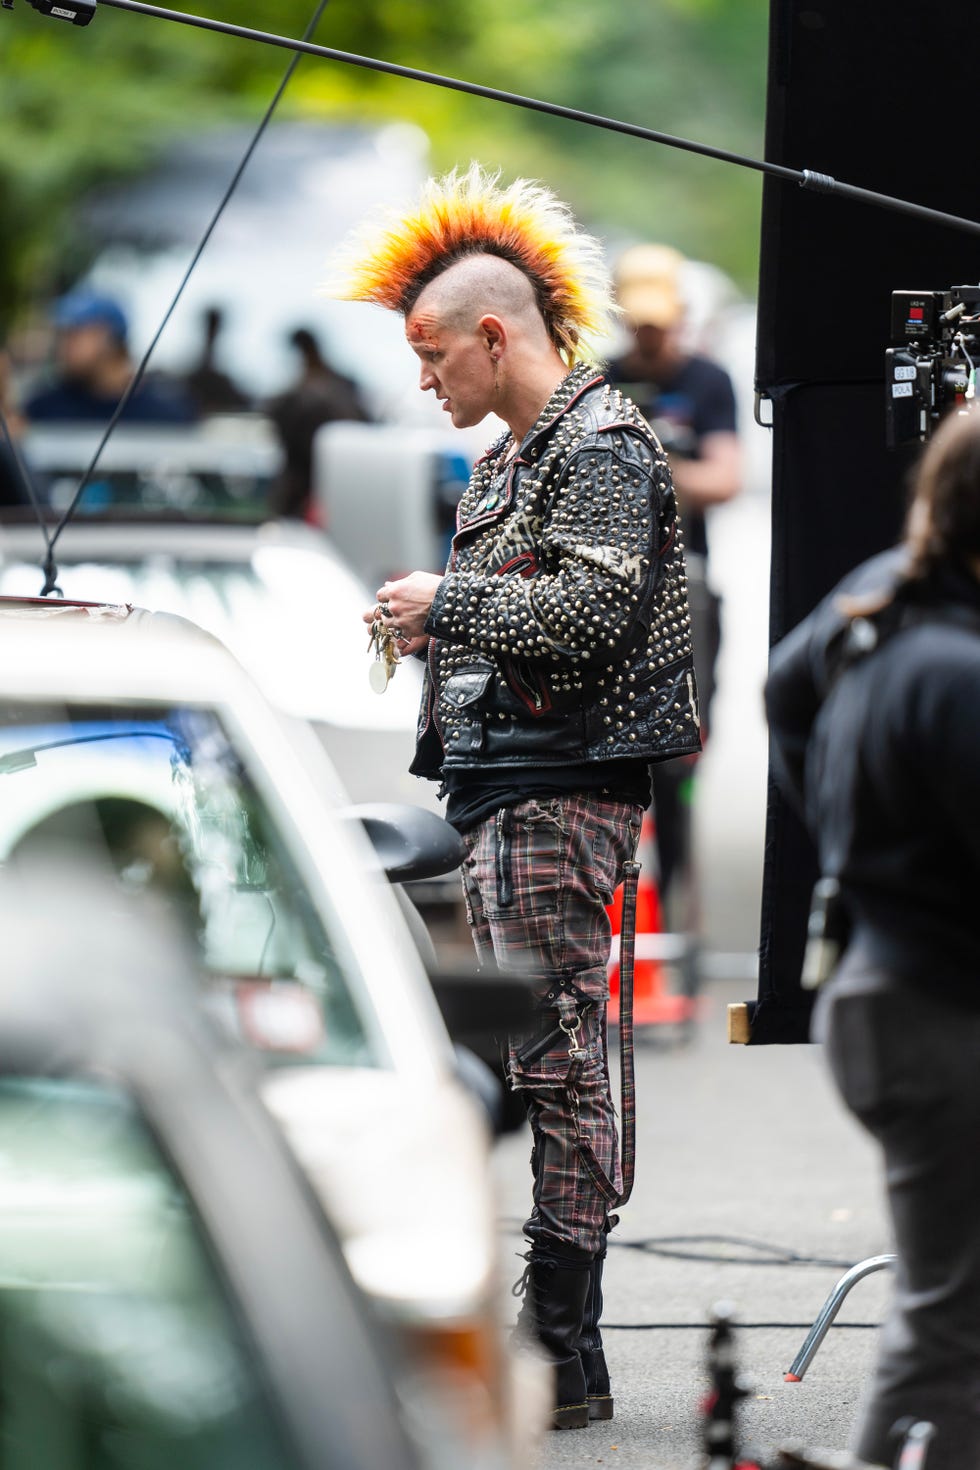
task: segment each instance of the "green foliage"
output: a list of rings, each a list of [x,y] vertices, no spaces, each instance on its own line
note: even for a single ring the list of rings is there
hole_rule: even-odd
[[[288,52],[103,7],[84,31],[56,23],[16,0],[16,11],[0,13],[0,331],[24,305],[56,290],[84,265],[84,243],[68,237],[72,204],[93,185],[139,171],[174,135],[225,120],[257,119],[288,62]],[[316,35],[325,45],[485,83],[761,157],[765,90],[767,0],[515,0],[331,0]],[[282,113],[340,121],[401,117],[421,125],[432,139],[435,168],[475,158],[552,183],[592,225],[614,239],[659,238],[723,266],[749,287],[755,278],[760,184],[758,175],[663,147],[332,61],[309,58],[301,63]],[[315,0],[253,0],[244,19],[240,0],[199,0],[170,7],[292,35],[304,32]]]

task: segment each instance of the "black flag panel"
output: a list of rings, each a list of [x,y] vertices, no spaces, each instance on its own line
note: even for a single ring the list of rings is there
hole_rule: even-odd
[[[773,400],[773,555],[770,634],[774,642],[799,621],[846,570],[894,541],[901,530],[911,452],[885,449],[884,352],[889,343],[891,291],[934,289],[980,281],[980,241],[970,235],[860,203],[826,197],[768,177],[764,186],[756,386]],[[980,44],[980,7],[975,0],[861,0],[771,0],[766,159],[973,219],[980,214],[974,155],[971,85]],[[752,1018],[752,1043],[806,1041],[811,998],[799,985],[809,894],[816,877],[814,854],[805,833],[770,783],[758,999]]]

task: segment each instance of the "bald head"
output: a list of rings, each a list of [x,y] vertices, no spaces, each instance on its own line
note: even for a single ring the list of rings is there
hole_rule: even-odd
[[[492,315],[507,323],[511,332],[542,345],[548,340],[547,330],[536,301],[533,287],[527,276],[513,264],[493,254],[480,254],[465,257],[454,264],[425,286],[409,312],[410,318],[420,318],[462,332],[474,331],[485,316]]]

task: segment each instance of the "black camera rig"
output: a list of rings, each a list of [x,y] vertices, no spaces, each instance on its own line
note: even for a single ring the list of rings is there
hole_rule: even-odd
[[[894,291],[891,298],[891,340],[893,344],[886,352],[886,439],[889,449],[926,440],[949,411],[971,412],[976,404],[976,364],[980,357],[980,285],[964,285],[941,291]]]
[[[95,15],[97,0],[28,0],[29,4],[40,13],[80,26],[88,25]],[[0,8],[14,10],[14,0],[0,0]]]

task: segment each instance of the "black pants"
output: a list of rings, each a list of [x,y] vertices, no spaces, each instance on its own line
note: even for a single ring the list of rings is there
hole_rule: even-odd
[[[871,1463],[891,1466],[894,1458],[893,1424],[906,1417],[932,1421],[938,1434],[929,1451],[929,1470],[976,1470],[980,1465],[980,1015],[938,1000],[930,991],[874,968],[850,953],[820,998],[815,1018],[815,1036],[825,1040],[830,1067],[845,1103],[881,1145],[897,1261],[895,1298],[881,1335],[878,1362],[855,1435],[854,1450]]]

